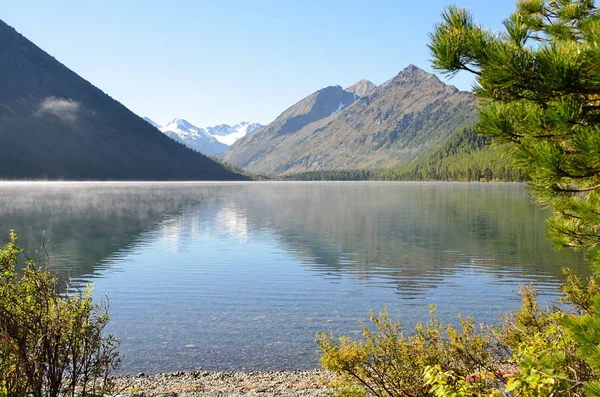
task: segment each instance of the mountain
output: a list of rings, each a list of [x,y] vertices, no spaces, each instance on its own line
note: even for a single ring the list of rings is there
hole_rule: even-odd
[[[147,117],[143,117],[143,121],[144,120],[154,127],[156,128],[160,128],[160,125],[155,122],[149,118]]]
[[[207,133],[206,130],[197,127],[182,119],[175,119],[163,127],[159,127],[160,131],[172,139],[179,142],[192,149],[205,155],[210,156],[220,153],[226,150],[230,146],[221,143]]]
[[[261,124],[257,123],[242,122],[232,127],[226,124],[217,125],[212,127],[202,128],[197,127],[185,120],[176,118],[165,126],[161,126],[149,118],[146,117],[142,118],[172,139],[198,152],[211,156],[221,153],[228,149],[233,143],[262,126]]]
[[[304,99],[284,112],[272,123],[239,140],[225,153],[224,160],[257,173],[283,174],[330,169],[348,169],[389,167],[405,165],[414,159],[431,153],[442,146],[454,132],[473,123],[477,117],[475,100],[471,93],[458,91],[455,87],[444,84],[437,77],[411,64],[389,81],[374,89],[366,82],[360,82],[350,87],[353,91],[368,94],[354,101],[350,100],[337,112],[320,111],[319,117],[308,118],[303,114],[313,114],[316,101],[309,99],[322,94],[322,90]],[[294,128],[286,128],[294,118],[289,114],[295,111],[303,122],[294,123]],[[341,96],[354,98],[360,95],[342,89],[338,86]]]
[[[513,159],[507,154],[510,150],[510,144],[492,144],[492,139],[488,137],[477,136],[473,128],[465,128],[458,131],[439,149],[429,155],[414,161],[407,166],[395,170],[397,180],[426,180],[431,181],[435,180],[450,181],[491,181],[522,182],[528,179],[525,172],[514,164]]]
[[[239,140],[224,154],[223,158],[236,165],[252,169],[253,163],[259,162],[273,150],[273,143],[283,140],[316,121],[338,114],[345,108],[352,104],[357,98],[355,94],[344,90],[339,86],[331,86],[320,90],[310,95],[286,110],[268,125],[257,129],[254,133]],[[270,168],[264,172],[273,172]]]
[[[0,178],[13,179],[126,180],[219,180],[246,179],[212,160],[173,141],[122,105],[63,65],[6,24],[0,21],[0,137]]]
[[[406,166],[389,168],[347,169],[310,171],[284,175],[281,179],[288,180],[317,181],[331,180],[418,181],[475,181],[484,182],[488,181],[521,182],[527,180],[526,174],[514,164],[508,153],[510,144],[494,145],[491,138],[478,136],[472,128],[462,128],[452,135],[443,146],[430,154],[416,159]]]
[[[230,126],[226,124],[222,124],[217,126],[211,127],[206,128],[207,132],[218,141],[228,146],[230,146],[238,140],[251,133],[258,128],[262,127],[262,125],[258,123],[241,122],[241,123],[234,126]]]
[[[345,89],[345,91],[353,93],[360,97],[368,96],[374,93],[377,87],[371,81],[362,79],[353,85]]]

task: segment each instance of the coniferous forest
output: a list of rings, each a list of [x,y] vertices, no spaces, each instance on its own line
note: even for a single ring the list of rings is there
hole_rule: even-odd
[[[526,175],[524,171],[512,165],[512,161],[506,153],[509,149],[506,144],[500,145],[493,145],[491,138],[479,136],[475,133],[473,128],[464,128],[455,133],[439,150],[425,157],[418,159],[403,167],[389,168],[333,170],[313,171],[282,176],[286,180],[316,181],[321,180],[336,180],[359,181],[367,180],[380,181],[458,181],[471,182],[475,181],[488,182],[522,182],[526,180]]]

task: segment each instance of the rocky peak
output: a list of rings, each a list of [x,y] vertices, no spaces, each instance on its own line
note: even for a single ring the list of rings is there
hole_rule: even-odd
[[[362,79],[345,89],[345,91],[353,93],[359,97],[363,97],[371,95],[376,89],[376,85],[370,81],[365,79]]]
[[[427,72],[420,68],[412,64],[410,64],[396,75],[395,77],[377,87],[378,92],[386,91],[395,87],[403,87],[403,89],[422,89],[424,86],[435,90],[453,92],[458,92],[458,90],[453,86],[448,85],[441,81],[434,74]]]
[[[434,74],[429,73],[418,67],[412,64],[403,69],[395,78],[401,78],[405,80],[417,80],[417,81],[425,79],[437,79]]]

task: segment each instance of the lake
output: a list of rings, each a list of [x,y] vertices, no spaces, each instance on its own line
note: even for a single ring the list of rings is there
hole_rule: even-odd
[[[95,298],[110,297],[111,331],[121,341],[122,373],[152,373],[193,369],[222,370],[307,369],[319,367],[314,334],[324,331],[359,336],[359,321],[368,319],[369,309],[380,311],[386,305],[391,316],[410,326],[427,319],[428,304],[435,303],[441,320],[456,323],[458,313],[474,315],[477,321],[498,323],[500,313],[519,307],[518,284],[534,283],[544,304],[557,299],[563,277],[560,267],[570,265],[580,276],[589,274],[581,255],[566,251],[554,252],[543,231],[549,212],[532,203],[526,187],[516,184],[330,182],[312,183],[280,182],[218,183],[0,183],[0,222],[3,244],[8,238],[8,229],[16,229],[22,243],[34,249],[46,240],[52,267],[64,281],[71,279],[71,287],[92,283]]]

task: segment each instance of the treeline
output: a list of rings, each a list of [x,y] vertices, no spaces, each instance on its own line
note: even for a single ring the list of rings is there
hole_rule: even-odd
[[[365,180],[380,181],[478,181],[487,182],[492,181],[521,182],[527,179],[523,171],[511,165],[511,160],[505,154],[508,148],[504,145],[491,145],[491,138],[478,136],[472,128],[465,128],[453,135],[443,147],[430,155],[414,161],[406,166],[395,168],[356,169],[338,170],[328,170],[312,171],[282,176],[284,180],[318,181],[333,180],[361,181]]]
[[[253,173],[245,169],[235,165],[225,160],[219,156],[216,155],[209,158],[223,167],[223,168],[232,173],[240,176],[249,180],[258,181],[264,181],[274,179],[270,176],[265,174]]]

